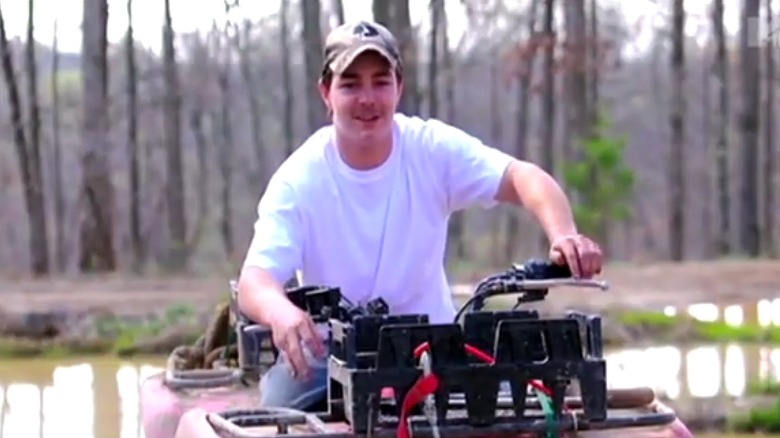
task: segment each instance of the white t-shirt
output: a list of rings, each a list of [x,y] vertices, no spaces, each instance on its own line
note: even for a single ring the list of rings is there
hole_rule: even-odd
[[[494,197],[507,167],[513,158],[461,130],[434,119],[427,120],[396,114],[394,118],[394,145],[390,157],[379,167],[365,171],[352,169],[342,160],[335,146],[333,126],[323,127],[306,140],[276,171],[258,205],[258,217],[254,226],[254,234],[244,265],[267,269],[282,283],[300,270],[305,283],[339,287],[345,297],[354,303],[363,303],[380,296],[388,303],[391,313],[426,313],[432,323],[451,322],[456,312],[444,268],[444,262],[448,220],[453,211],[476,205],[488,208],[496,204]]]

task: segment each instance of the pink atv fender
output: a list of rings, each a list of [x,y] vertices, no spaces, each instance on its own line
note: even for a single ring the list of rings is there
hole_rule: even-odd
[[[251,437],[271,437],[278,435],[276,426],[266,426],[247,428],[239,427],[221,417],[213,411],[197,407],[184,413],[175,434],[174,438],[228,438]],[[566,433],[563,437],[602,438],[693,438],[693,435],[680,419],[676,418],[672,423],[662,426],[629,428],[573,433]],[[673,413],[672,409],[655,399],[642,408],[632,409],[636,413]],[[320,425],[329,433],[340,433],[349,432],[349,426],[342,422],[333,422]],[[304,425],[290,427],[290,433],[299,434],[310,434],[314,438],[324,434]],[[515,438],[540,438],[533,434],[521,434]],[[488,434],[476,436],[473,438],[493,438]]]
[[[170,438],[174,436],[184,414],[194,409],[206,412],[217,412],[235,409],[250,409],[258,407],[259,397],[258,388],[248,387],[240,382],[240,375],[230,370],[198,370],[187,372],[190,387],[195,386],[191,382],[200,378],[205,382],[210,379],[210,384],[203,384],[204,387],[187,389],[176,388],[176,377],[162,373],[151,376],[143,382],[140,390],[141,418],[145,438]]]

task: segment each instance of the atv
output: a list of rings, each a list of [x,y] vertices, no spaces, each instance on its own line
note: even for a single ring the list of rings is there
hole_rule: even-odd
[[[565,286],[608,289],[604,281],[573,279],[568,268],[548,261],[532,260],[491,276],[480,282],[451,323],[432,324],[426,314],[393,314],[381,298],[361,306],[350,303],[335,286],[290,286],[286,292],[293,303],[311,314],[315,322],[330,326],[327,397],[302,410],[259,406],[258,378],[279,356],[268,329],[249,320],[237,307],[236,282],[231,282],[231,302],[223,309],[229,320],[227,336],[236,342],[221,347],[222,361],[214,360],[208,369],[185,369],[172,358],[166,371],[143,382],[141,398],[143,423],[146,438],[242,438],[284,435],[288,438],[342,438],[365,437],[387,438],[500,437],[693,437],[673,411],[659,400],[651,388],[608,390],[600,316],[571,311],[553,318],[542,317],[539,312],[522,306],[546,299],[550,288]],[[489,300],[498,298],[515,305],[498,310],[487,307]],[[213,336],[200,342],[200,346],[215,345]],[[234,363],[228,364],[232,346]]]

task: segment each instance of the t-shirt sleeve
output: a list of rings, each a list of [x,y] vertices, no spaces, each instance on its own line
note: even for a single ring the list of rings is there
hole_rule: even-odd
[[[275,175],[269,182],[266,191],[259,201],[257,209],[257,218],[254,224],[253,236],[243,266],[248,267],[258,267],[269,271],[279,283],[283,283],[292,277],[302,264],[302,220],[293,188],[287,182]]]
[[[496,148],[488,146],[478,138],[450,125],[437,121],[429,121],[430,127],[430,139],[433,143],[435,166],[443,166],[439,172],[443,176],[449,211],[455,211],[475,206],[490,208],[497,203],[495,197],[507,168],[514,158],[510,155]]]

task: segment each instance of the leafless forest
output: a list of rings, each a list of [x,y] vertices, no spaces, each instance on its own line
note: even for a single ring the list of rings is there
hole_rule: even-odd
[[[407,65],[402,112],[443,119],[474,133],[487,143],[543,165],[564,182],[564,168],[584,160],[586,139],[601,138],[600,144],[626,143],[622,154],[608,154],[586,170],[592,184],[576,190],[566,184],[576,202],[598,198],[588,187],[606,187],[590,210],[624,210],[620,215],[595,211],[594,229],[612,260],[711,259],[722,257],[772,257],[780,251],[777,165],[775,44],[780,40],[770,30],[778,26],[771,0],[634,0],[653,7],[639,20],[629,20],[609,0],[448,0],[428,0],[424,21],[414,22],[409,7],[423,7],[423,1],[373,0],[373,15],[399,36]],[[5,146],[0,153],[0,274],[19,276],[90,272],[208,272],[238,269],[251,236],[256,206],[271,172],[314,130],[328,122],[316,88],[323,35],[345,16],[341,0],[285,0],[277,13],[256,20],[216,21],[211,29],[198,34],[177,32],[168,0],[160,2],[162,52],[157,53],[138,43],[133,33],[132,0],[127,0],[128,27],[121,43],[107,43],[108,0],[84,0],[82,53],[58,51],[57,41],[33,41],[34,20],[29,19],[27,37],[13,38],[6,33],[7,18],[0,13],[0,51],[4,98],[0,106],[0,129]],[[527,214],[505,206],[489,210],[470,210],[452,217],[449,261],[456,267],[488,267],[542,254],[540,229]],[[622,157],[634,181],[620,206],[607,188],[628,183],[620,179],[604,182],[603,170]],[[464,37],[445,31],[456,9],[467,17]],[[651,33],[649,48],[639,56],[628,53],[637,35]],[[739,17],[739,31],[729,33],[723,23],[726,13]],[[705,14],[694,15],[685,8],[695,1],[708,3]],[[225,9],[242,7],[238,0],[225,0]],[[608,128],[597,131],[598,120],[609,120]]]

